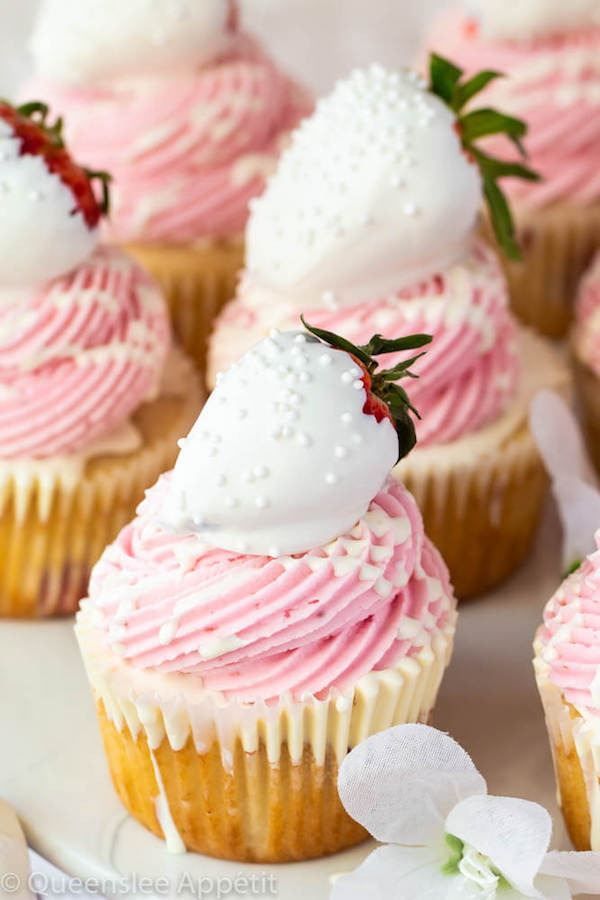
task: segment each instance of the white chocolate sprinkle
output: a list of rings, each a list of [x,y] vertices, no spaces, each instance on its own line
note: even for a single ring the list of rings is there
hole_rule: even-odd
[[[168,645],[174,640],[179,624],[177,619],[172,619],[163,624],[159,631],[158,639],[160,644],[164,646]]]

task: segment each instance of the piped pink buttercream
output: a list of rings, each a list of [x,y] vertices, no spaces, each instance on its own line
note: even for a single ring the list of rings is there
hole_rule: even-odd
[[[424,332],[435,336],[426,354],[413,368],[420,378],[410,383],[411,400],[422,417],[417,426],[419,445],[425,446],[453,441],[498,419],[516,396],[521,372],[517,346],[517,329],[509,311],[506,285],[496,254],[482,242],[475,242],[463,262],[417,285],[385,298],[373,298],[373,302],[337,309],[328,309],[323,302],[312,307],[310,299],[299,306],[289,298],[266,290],[248,277],[242,282],[236,301],[224,309],[212,339],[212,370],[225,370],[250,346],[265,336],[272,325],[284,328],[298,327],[301,312],[310,324],[343,335],[356,344],[366,344],[373,334],[380,333],[389,338],[396,338],[404,334]],[[399,362],[405,354],[383,357],[386,367]]]
[[[186,243],[205,238],[231,237],[242,233],[247,222],[249,201],[262,192],[288,134],[313,107],[305,93],[279,70],[248,38],[240,36],[230,56],[186,76],[122,80],[100,86],[70,86],[36,80],[28,87],[51,103],[53,109],[65,116],[65,130],[70,150],[85,165],[110,171],[114,180],[112,217],[107,231],[114,240],[128,241]]]
[[[89,595],[107,644],[134,667],[196,676],[204,687],[244,701],[272,700],[289,692],[295,699],[307,694],[324,696],[333,688],[344,690],[370,671],[388,668],[403,658],[415,656],[454,616],[454,602],[445,563],[424,534],[421,516],[411,495],[392,478],[370,504],[369,511],[351,532],[322,547],[296,557],[274,558],[244,555],[203,547],[196,537],[177,536],[161,529],[158,517],[170,476],[166,476],[149,492],[137,517],[105,552],[92,575]]]
[[[567,702],[579,707],[600,710],[600,549],[584,559],[580,568],[565,581],[546,606],[544,613],[544,623],[539,635],[542,646],[542,657],[549,667],[549,680],[562,691]],[[600,532],[597,533],[596,542],[600,548]]]
[[[585,363],[600,377],[600,253],[596,258],[581,282],[576,305],[576,319],[573,334],[573,344],[578,358]]]
[[[107,435],[123,423],[154,392],[170,343],[168,316],[160,289],[145,271],[118,250],[100,249],[74,272],[54,280],[41,289],[0,294],[0,458],[45,457],[72,453]]]
[[[536,183],[515,179],[506,179],[505,188],[512,198],[534,208],[565,200],[588,204],[600,199],[600,170],[598,166],[598,153],[600,146],[600,28],[591,28],[583,32],[519,41],[483,39],[476,24],[461,8],[455,8],[439,17],[427,39],[427,48],[453,60],[470,74],[485,69],[493,69],[509,76],[493,83],[484,96],[488,104],[525,120],[529,126],[525,144],[528,154],[528,165],[542,175],[543,181]],[[503,141],[496,149],[505,156],[510,147]]]

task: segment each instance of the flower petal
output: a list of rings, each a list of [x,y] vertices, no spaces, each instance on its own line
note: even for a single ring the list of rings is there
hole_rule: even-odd
[[[542,806],[522,799],[485,796],[474,796],[460,802],[448,815],[445,827],[447,833],[454,835],[490,859],[495,867],[509,882],[516,889],[529,897],[542,896],[533,884],[549,846],[552,830],[551,816]]]
[[[579,562],[596,549],[596,543],[594,537],[600,521],[600,492],[594,487],[573,476],[563,478],[553,484],[553,491],[559,508],[563,529],[563,565],[566,571],[576,562]]]
[[[539,876],[535,882],[536,888],[538,889],[543,900],[572,900],[572,896],[566,881],[559,879],[546,876]],[[497,900],[528,900],[529,895],[524,894],[510,887],[502,887],[497,896]]]
[[[555,481],[568,476],[574,476],[591,484],[595,483],[594,471],[589,459],[577,419],[567,404],[558,393],[544,389],[537,392],[531,403],[529,419],[532,431],[550,477]]]
[[[540,868],[541,873],[563,879],[567,881],[572,892],[576,894],[581,893],[600,895],[600,852],[569,852],[553,851],[547,854]]]
[[[486,794],[486,784],[466,752],[446,734],[424,725],[404,725],[386,730],[360,743],[345,759],[339,773],[338,786],[341,799],[348,813],[382,842],[412,845],[430,845],[443,839],[444,820],[457,801],[475,794]]]
[[[565,881],[560,880],[543,876],[536,879],[536,887],[540,892],[539,896],[543,897],[543,900],[572,900],[570,892]],[[530,895],[522,893],[510,887],[503,886],[497,893],[497,900],[528,900]]]
[[[396,900],[465,900],[480,900],[479,888],[459,875],[443,874],[438,853],[434,848],[408,848],[392,845],[376,849],[356,871],[337,880],[331,894],[331,900],[381,900],[385,898]]]
[[[600,517],[600,493],[597,489],[597,480],[588,456],[577,420],[563,399],[557,394],[548,390],[541,390],[533,399],[530,411],[530,425],[547,469],[552,479],[554,492],[563,525],[563,565],[568,568],[575,562],[583,558],[595,549],[594,536]]]
[[[545,900],[572,900],[572,894],[566,881],[562,879],[541,875],[536,879],[535,884],[538,889]],[[509,900],[508,894],[506,900]],[[503,895],[502,900],[505,900]]]

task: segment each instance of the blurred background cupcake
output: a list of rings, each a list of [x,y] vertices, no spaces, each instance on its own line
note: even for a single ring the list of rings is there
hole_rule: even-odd
[[[537,635],[535,646],[535,670],[553,752],[561,806],[570,837],[577,850],[600,850],[600,810],[598,797],[600,778],[600,604],[598,588],[600,577],[600,549],[586,558],[577,571],[568,577],[548,603],[544,611],[543,623]],[[600,532],[595,538],[600,548]]]
[[[234,293],[237,273],[243,258],[243,233],[250,199],[261,192],[287,134],[312,107],[306,93],[281,72],[253,40],[240,30],[236,0],[131,0],[83,0],[75,5],[58,0],[43,0],[32,37],[35,76],[26,89],[44,95],[67,120],[67,137],[79,159],[94,168],[110,168],[114,178],[113,215],[105,237],[128,248],[161,283],[169,301],[175,333],[182,345],[203,368],[206,337],[215,314]]]
[[[531,409],[531,425],[552,481],[552,488],[562,523],[563,535],[562,566],[568,575],[544,608],[542,624],[536,633],[534,668],[549,735],[558,787],[558,798],[570,837],[577,850],[600,850],[600,603],[598,587],[600,580],[600,491],[576,418],[561,399],[551,392],[542,391],[534,399]]]
[[[171,343],[167,309],[159,287],[149,275],[119,249],[97,249],[102,209],[93,187],[100,177],[106,194],[107,176],[94,176],[76,165],[63,147],[59,123],[51,121],[43,104],[34,103],[17,110],[5,103],[0,104],[1,259],[0,264],[0,616],[40,616],[73,612],[85,591],[90,570],[105,545],[133,513],[145,490],[174,459],[178,434],[192,422],[201,404],[201,389],[192,364]]]
[[[235,301],[222,312],[211,340],[208,380],[213,385],[218,372],[272,326],[293,327],[302,312],[313,325],[346,334],[355,344],[365,343],[374,331],[388,337],[416,330],[435,335],[430,351],[414,367],[422,377],[412,392],[422,419],[417,425],[420,446],[396,470],[419,502],[427,532],[445,557],[459,598],[471,596],[498,584],[527,557],[538,523],[546,488],[545,473],[527,425],[527,408],[534,391],[542,385],[565,387],[569,380],[566,365],[544,340],[519,327],[509,311],[507,286],[497,256],[477,234],[483,179],[474,160],[475,146],[460,143],[457,115],[412,73],[398,73],[377,66],[355,72],[320,103],[317,112],[298,129],[263,197],[255,201],[247,230],[246,268]],[[513,250],[510,229],[504,232],[506,248]],[[452,67],[445,66],[443,77],[451,77]],[[401,364],[405,354],[390,359]]]
[[[576,383],[580,400],[590,454],[596,467],[600,472],[600,255],[598,255],[582,280],[577,300],[575,324],[573,329],[571,347],[575,363]]]
[[[362,841],[367,833],[343,811],[336,789],[338,767],[350,749],[371,734],[394,724],[429,720],[452,649],[455,625],[455,602],[444,561],[426,536],[414,498],[388,472],[414,442],[414,429],[404,396],[394,382],[409,372],[384,374],[364,352],[358,378],[355,355],[299,332],[274,332],[225,373],[185,442],[175,468],[149,492],[136,518],[107,549],[92,576],[89,595],[77,619],[77,634],[92,687],[114,785],[130,814],[167,841],[170,850],[191,849],[214,856],[256,862],[301,860],[332,853]],[[423,336],[403,340],[403,346],[422,347]]]
[[[485,98],[491,104],[527,121],[529,128],[524,144],[532,167],[543,176],[540,183],[513,181],[506,187],[517,219],[519,243],[523,252],[523,262],[505,261],[514,309],[525,323],[552,337],[564,336],[571,322],[578,281],[600,243],[600,177],[598,166],[600,148],[600,5],[596,0],[524,0],[508,3],[503,0],[469,0],[441,13],[426,38],[426,49],[450,57],[471,74],[484,67],[510,76],[491,83]]]

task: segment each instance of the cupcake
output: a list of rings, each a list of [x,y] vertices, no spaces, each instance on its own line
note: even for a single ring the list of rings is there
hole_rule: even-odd
[[[580,287],[576,306],[575,323],[572,334],[571,348],[575,364],[575,378],[584,419],[589,451],[596,466],[600,472],[600,255],[598,255],[582,280]]]
[[[36,74],[32,85],[68,118],[67,137],[77,157],[93,168],[109,168],[114,178],[113,213],[104,237],[127,248],[161,283],[168,299],[175,333],[185,350],[204,368],[206,338],[216,313],[234,294],[237,273],[243,261],[243,235],[249,200],[261,192],[288,131],[311,109],[308,99],[238,27],[235,0],[135,0],[84,0],[78,3],[44,0],[35,27],[32,45]]]
[[[552,392],[542,391],[534,398],[530,414],[531,424],[550,476],[563,530],[562,567],[569,575],[545,607],[542,625],[536,634],[534,668],[548,728],[558,785],[558,796],[570,836],[577,850],[600,849],[600,810],[598,806],[598,789],[600,781],[600,695],[597,688],[600,683],[600,604],[598,592],[600,573],[600,531],[594,535],[600,521],[600,493],[577,421],[563,401]]]
[[[413,386],[413,398],[422,418],[417,425],[420,446],[395,471],[417,499],[424,517],[426,531],[444,556],[459,598],[477,594],[499,583],[527,556],[537,525],[546,488],[545,473],[527,425],[527,408],[533,392],[542,385],[562,387],[569,381],[566,366],[546,341],[517,325],[509,310],[506,283],[497,255],[478,235],[478,219],[483,187],[497,216],[498,230],[508,250],[514,252],[509,213],[491,171],[504,172],[504,164],[485,155],[466,137],[469,117],[454,113],[443,100],[449,84],[466,93],[454,67],[434,59],[430,89],[411,73],[394,73],[377,66],[343,80],[296,133],[264,195],[256,202],[248,225],[246,269],[236,299],[220,316],[211,342],[209,381],[272,325],[288,328],[302,311],[315,326],[345,334],[356,344],[364,344],[375,330],[388,337],[416,330],[435,335],[430,351],[414,367],[423,377]],[[510,128],[523,132],[522,124],[510,119]],[[389,365],[402,362],[405,355],[396,353]],[[496,113],[490,113],[493,128],[497,127]]]
[[[0,256],[0,616],[32,617],[73,612],[85,591],[90,571],[104,547],[130,518],[145,490],[175,457],[177,437],[196,417],[202,397],[194,367],[177,348],[171,348],[167,309],[159,288],[149,275],[119,249],[97,249],[102,209],[91,186],[95,176],[75,164],[62,145],[60,121],[50,126],[47,107],[38,102],[16,109],[3,102],[0,106],[0,172],[2,252]]]
[[[535,645],[535,669],[538,686],[543,704],[553,752],[561,806],[570,837],[577,850],[600,850],[600,815],[598,803],[600,776],[600,602],[598,590],[600,575],[600,549],[588,555],[578,570],[567,578],[545,608],[543,624],[538,632]],[[600,531],[595,540],[600,548]]]
[[[600,14],[597,0],[570,2],[535,0],[506,3],[499,0],[469,0],[463,6],[455,6],[440,16],[427,38],[426,47],[458,60],[470,74],[483,67],[504,73],[511,77],[491,80],[485,99],[526,120],[530,129],[524,142],[532,167],[544,177],[539,183],[512,181],[507,189],[516,216],[518,240],[523,254],[522,262],[505,261],[514,310],[524,322],[551,337],[564,336],[572,319],[577,284],[600,242],[600,179],[597,162],[600,151],[600,120],[597,113],[600,90]]]
[[[364,349],[331,335],[322,341],[307,333],[274,331],[223,375],[181,450],[174,471],[162,477],[141,506],[137,517],[105,552],[92,575],[89,594],[78,615],[76,631],[93,692],[113,782],[128,811],[175,850],[191,849],[208,855],[251,862],[302,860],[338,851],[363,840],[367,833],[344,812],[335,788],[338,769],[349,750],[369,735],[394,724],[429,720],[453,644],[455,604],[446,566],[425,533],[416,502],[389,470],[415,442],[407,395],[396,382],[410,370],[380,371],[374,357],[386,350],[378,337]],[[395,347],[419,347],[427,338],[388,342]]]

